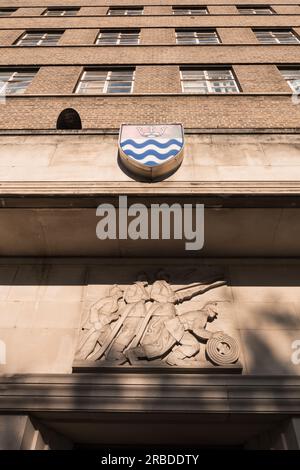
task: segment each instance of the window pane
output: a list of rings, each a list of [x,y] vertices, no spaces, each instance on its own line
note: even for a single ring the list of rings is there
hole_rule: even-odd
[[[287,81],[287,82],[290,87],[294,92],[299,93],[300,91],[300,69],[282,69],[280,70],[283,76]]]
[[[17,43],[17,45],[24,46],[29,46],[50,45],[56,45],[62,35],[62,32],[59,33],[55,32],[38,32],[36,33],[25,33],[20,39]]]
[[[182,88],[184,92],[193,93],[228,93],[239,92],[238,87],[235,81],[231,70],[221,69],[181,69],[182,84]]]
[[[216,32],[214,31],[200,30],[196,30],[194,31],[176,31],[177,44],[214,44],[219,43],[219,39]]]
[[[218,79],[218,80],[230,78],[232,77],[232,75],[231,71],[227,70],[222,70],[222,69],[220,70],[209,70],[207,71],[207,75],[209,78],[210,79],[214,80]]]
[[[127,10],[127,15],[129,15],[130,17],[130,15],[134,16],[138,15],[142,15],[143,11],[139,9],[135,9],[137,10]]]
[[[96,44],[104,45],[108,45],[137,44],[139,43],[139,32],[137,31],[129,32],[131,31],[117,31],[115,32],[111,31],[109,32],[100,32],[100,33],[96,42]]]
[[[11,75],[11,72],[4,72],[0,71],[0,81],[4,81],[8,80]]]
[[[273,12],[270,8],[260,7],[250,8],[238,7],[238,10],[240,14],[249,14],[264,15],[268,15],[273,14]]]
[[[0,17],[5,17],[9,16],[17,10],[15,9],[0,9]]]
[[[292,88],[292,90],[298,93],[300,92],[300,77],[299,79],[293,80],[288,80],[288,83],[291,88]]]
[[[256,30],[254,31],[256,35],[256,36],[261,43],[269,44],[270,43],[279,43],[284,44],[299,43],[299,41],[292,31],[288,30]]]
[[[187,93],[199,93],[203,94],[208,93],[208,89],[206,83],[193,82],[192,84],[187,82],[183,84],[183,91]]]
[[[193,16],[200,15],[204,15],[208,14],[208,12],[206,8],[179,8],[173,7],[173,14],[176,15],[195,15]]]
[[[8,95],[13,94],[20,94],[24,93],[28,85],[30,84],[36,73],[36,71],[18,72],[20,71],[2,71],[0,74],[0,83],[2,81],[1,92]]]
[[[80,9],[48,9],[44,14],[44,16],[76,16],[76,15],[79,10]]]
[[[205,75],[204,70],[198,69],[200,70],[194,70],[190,69],[192,70],[182,70],[182,77],[185,79],[201,79],[205,78]]]
[[[134,71],[131,69],[129,70],[103,70],[85,71],[82,76],[81,80],[77,88],[77,92],[95,94],[107,92],[108,93],[130,93],[132,88],[133,79],[133,75]]]
[[[121,10],[113,9],[108,11],[109,15],[114,16],[121,15],[125,15],[125,10]]]
[[[287,79],[296,79],[300,78],[300,69],[281,69],[281,72],[283,76]]]
[[[143,14],[143,10],[142,8],[120,9],[115,9],[113,8],[108,10],[108,15],[115,16],[120,16],[129,15],[127,16],[133,15],[131,16],[141,15]]]

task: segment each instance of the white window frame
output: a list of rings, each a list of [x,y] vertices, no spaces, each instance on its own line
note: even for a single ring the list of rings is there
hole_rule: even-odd
[[[103,90],[101,93],[96,93],[97,95],[108,94],[107,90],[109,86],[109,85],[112,81],[111,76],[113,72],[121,71],[123,69],[113,69],[109,70],[105,69],[99,69],[99,71],[106,71],[106,77],[104,81]],[[91,71],[96,71],[91,69],[92,70],[84,70],[79,80],[75,90],[75,94],[90,95],[87,93],[83,93],[80,91],[81,83],[85,81],[84,78],[86,74],[87,73]],[[132,75],[131,86],[130,91],[129,91],[125,93],[111,93],[114,94],[120,94],[124,95],[131,94],[133,91],[135,79],[135,70],[134,68],[130,68],[131,71],[132,69]],[[124,68],[123,70],[129,70],[129,68],[128,69]]]
[[[197,68],[190,68],[187,67],[180,69],[180,77],[182,93],[189,94],[199,94],[203,95],[208,94],[229,94],[240,93],[240,88],[238,83],[232,70],[232,69],[215,68],[209,69],[199,68],[198,70],[204,72],[204,79],[195,79],[195,81],[204,82],[207,89],[207,93],[202,93],[199,91],[194,91],[189,92],[185,91],[184,84],[185,81],[192,81],[192,79],[183,78],[182,72],[185,70],[197,70]],[[217,70],[230,72],[231,77],[227,79],[233,81],[236,89],[235,91],[225,92],[223,93],[214,91],[216,87],[212,86],[212,82],[218,81],[210,78],[209,73],[211,70]]]
[[[58,17],[63,16],[72,16],[70,17],[76,16],[80,8],[81,7],[75,8],[77,7],[63,8],[58,8],[52,7],[54,8],[47,8],[43,14],[42,16]],[[52,11],[61,12],[60,14],[54,15],[48,14]],[[75,11],[75,14],[73,15],[69,15],[66,13],[70,11]]]
[[[216,30],[203,28],[202,30],[200,29],[193,30],[183,29],[179,29],[175,30],[176,40],[176,44],[181,45],[210,45],[219,44],[221,43],[220,39]],[[190,38],[195,40],[190,42],[180,42],[180,37],[178,37],[178,33],[185,33],[183,32],[192,33],[194,34],[192,35],[187,35],[187,38]],[[206,34],[213,34],[212,38],[217,40],[213,41],[209,41],[205,42],[205,40],[201,40],[201,35],[199,38],[198,33],[205,35]]]
[[[116,7],[109,7],[107,14],[109,16],[142,16],[144,13],[144,7],[134,7],[130,8]],[[114,15],[110,13],[115,10],[119,11],[118,10],[123,12],[123,13],[119,15]],[[132,11],[138,11],[141,13],[130,14],[130,12],[134,12]]]
[[[97,37],[96,42],[95,44],[100,46],[105,45],[111,46],[120,45],[130,46],[131,45],[139,45],[140,41],[140,30],[132,30],[134,31],[126,30],[115,30],[117,31],[109,30],[100,30],[100,31]],[[99,42],[97,42],[101,40],[101,35],[103,35],[104,34],[115,34],[117,35],[115,43],[110,43],[106,44]],[[137,42],[134,44],[128,44],[124,43],[122,44],[122,34],[129,34],[136,35],[137,37]]]
[[[259,42],[266,45],[269,44],[295,44],[300,43],[300,41],[298,37],[294,32],[292,29],[285,29],[279,30],[281,29],[275,30],[277,29],[269,30],[264,30],[254,29],[254,32]],[[296,41],[290,42],[282,42],[276,35],[276,33],[279,33],[282,32],[290,33],[291,35],[295,40]],[[259,33],[264,33],[264,32],[268,33],[269,38],[273,40],[269,42],[268,41],[264,42],[260,40],[262,39],[256,34]]]
[[[290,68],[281,68],[279,69],[283,77],[286,81],[293,92],[299,94],[300,92],[300,67],[292,67]],[[298,73],[298,77],[292,78],[287,75],[292,72],[296,72]],[[296,81],[298,82],[297,89],[294,85],[294,82]]]
[[[180,16],[189,16],[187,15],[196,16],[208,15],[209,14],[208,10],[206,6],[195,6],[191,7],[179,6],[177,7],[172,7],[172,11],[173,15]],[[184,11],[184,13],[177,14],[176,11]]]
[[[238,11],[240,14],[249,15],[266,15],[266,16],[275,14],[274,10],[268,5],[263,6],[244,6],[241,5],[237,6]],[[266,13],[263,13],[263,11],[266,11]]]
[[[32,82],[37,72],[37,70],[23,70],[7,71],[3,70],[2,72],[0,69],[0,74],[3,73],[11,73],[7,81],[1,82],[2,84],[0,88],[0,95],[5,95],[7,94],[8,96],[15,95],[24,94],[27,88]],[[32,78],[30,82],[26,87],[22,88],[19,88],[23,91],[20,93],[9,93],[9,84],[14,82],[19,83],[17,82],[21,83],[21,81],[16,80],[16,77],[20,74],[32,74]],[[8,92],[5,91],[8,90]]]
[[[45,40],[47,40],[47,36],[50,34],[56,35],[60,34],[61,37],[63,33],[64,32],[53,32],[49,31],[43,32],[36,32],[32,31],[34,32],[25,32],[18,40],[15,46],[32,47],[48,45],[47,42],[45,45]],[[40,34],[41,36],[37,43],[32,45],[26,46],[26,44],[22,44],[23,40],[26,39],[26,36],[31,35],[36,35],[34,34],[38,35]],[[59,38],[56,43],[56,44],[51,44],[49,45],[54,47],[58,42],[60,38]]]

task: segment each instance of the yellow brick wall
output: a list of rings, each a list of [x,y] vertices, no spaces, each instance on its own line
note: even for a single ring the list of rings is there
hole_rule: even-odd
[[[218,28],[217,30],[222,43],[225,44],[257,44],[258,41],[254,33],[251,28]]]
[[[271,46],[254,44],[249,46],[238,45],[233,47],[224,45],[206,46],[182,46],[178,45],[145,47],[141,45],[128,47],[120,46],[102,47],[98,46],[84,47],[35,47],[33,56],[33,48],[26,47],[1,48],[0,66],[20,64],[29,65],[35,64],[44,65],[102,64],[123,65],[132,64],[201,64],[205,63],[209,64],[236,63],[248,64],[281,63],[300,64],[300,45],[279,45]]]
[[[180,91],[179,67],[175,66],[137,66],[136,71],[136,80],[134,88],[134,93],[179,93]]]
[[[283,4],[285,0],[273,0],[269,2],[265,0],[255,0],[255,2],[251,2],[247,0],[198,0],[191,2],[191,0],[161,0],[163,1],[156,0],[156,4],[160,3],[163,5],[192,5],[190,4],[202,6],[200,5],[248,5],[252,3],[256,5],[264,5],[268,4],[272,5]],[[24,6],[25,3],[27,7],[43,5],[48,6],[62,6],[62,1],[60,0],[10,0],[0,0],[0,6],[7,7]],[[109,5],[122,6],[120,5],[129,6],[128,0],[99,0],[99,5]],[[74,6],[80,6],[84,3],[86,6],[91,5],[91,6],[95,5],[95,1],[91,0],[87,1],[79,0],[72,0],[71,5]],[[131,0],[130,5],[149,5],[153,4],[153,0]],[[300,0],[289,0],[285,2],[291,5],[298,4]]]
[[[234,65],[233,68],[240,84],[242,88],[242,91],[246,93],[249,92],[253,93],[258,92],[266,93],[267,92],[289,92],[290,88],[282,77],[278,69],[275,65],[265,65],[261,66],[257,65]]]
[[[35,78],[31,84],[26,90],[26,94],[53,94],[57,95],[62,94],[68,94],[73,92],[82,69],[82,67],[63,67],[59,66],[55,67],[46,67],[48,66],[40,68]]]
[[[16,97],[8,98],[6,104],[0,108],[0,129],[54,129],[58,115],[64,108],[73,107],[79,112],[85,129],[97,128],[102,129],[118,129],[122,122],[157,123],[182,122],[185,128],[226,128],[231,129],[240,128],[244,129],[253,128],[298,128],[300,120],[300,106],[292,103],[290,96],[249,96],[240,94],[233,96],[228,95],[222,96],[209,95],[203,96],[151,96],[136,96],[120,97],[116,96],[80,97],[63,97],[55,99],[51,97],[38,98],[30,97]]]
[[[273,5],[272,3],[272,9],[278,14],[285,15],[283,14],[295,15],[299,15],[300,13],[300,6],[298,5]],[[293,2],[288,2],[291,3]]]
[[[146,6],[144,9],[144,15],[171,15],[172,13],[172,7],[170,6]]]
[[[299,127],[300,108],[291,103],[291,91],[275,64],[300,64],[300,46],[267,46],[259,44],[252,30],[255,27],[292,27],[300,35],[300,0],[289,0],[285,6],[282,0],[275,0],[269,3],[278,14],[269,16],[239,15],[235,5],[248,5],[250,0],[216,0],[191,2],[195,5],[208,5],[210,15],[193,17],[172,15],[172,5],[191,5],[190,0],[131,0],[99,0],[96,7],[93,1],[72,0],[72,6],[82,6],[78,17],[31,17],[41,14],[48,6],[63,6],[61,0],[0,0],[0,6],[21,6],[10,18],[0,18],[0,46],[11,46],[26,29],[61,29],[65,30],[58,47],[39,47],[33,48],[1,47],[0,66],[11,67],[18,65],[39,67],[39,72],[23,97],[8,97],[5,106],[0,106],[0,128],[54,128],[58,113],[67,106],[79,108],[85,128],[116,128],[130,116],[130,121],[183,122],[186,127],[226,127],[230,128],[265,127]],[[191,96],[181,94],[179,65],[232,65],[244,95],[236,96]],[[135,94],[154,96],[102,96],[93,97],[72,95],[82,70],[88,65],[119,66],[136,66]],[[174,29],[181,27],[197,28],[202,27],[216,28],[223,45],[209,46],[176,46]],[[105,28],[128,28],[141,29],[141,42],[139,46],[98,47],[93,45],[99,30]],[[105,16],[109,6],[145,5],[144,16],[122,17]],[[54,95],[51,97],[37,97],[31,95]],[[264,0],[257,0],[255,4],[265,4]],[[261,93],[265,96],[254,96],[250,94]]]
[[[26,17],[35,16],[39,16],[43,14],[43,13],[46,9],[48,5],[44,7],[36,7],[30,8],[32,7],[24,8],[18,8],[17,11],[12,14],[12,16],[22,16]],[[24,1],[23,6],[25,3]]]
[[[83,45],[87,44],[92,45],[95,41],[99,30],[93,29],[69,29],[64,32],[64,33],[59,41],[58,45]]]
[[[209,15],[193,16],[161,15],[121,16],[116,17],[112,16],[86,16],[64,17],[47,17],[43,16],[37,17],[23,17],[19,18],[14,16],[0,18],[0,29],[33,28],[96,28],[100,26],[105,27],[199,27],[235,27],[239,28],[244,27],[287,27],[291,26],[300,27],[300,15],[296,16],[273,15],[262,16],[258,15],[241,15],[238,14],[225,16],[219,15],[214,16]]]
[[[24,31],[18,30],[0,30],[0,45],[3,46],[9,46],[15,43],[16,40],[21,36]]]
[[[171,28],[143,28],[141,31],[141,39],[140,44],[144,45],[149,44],[176,44],[175,31],[175,29]]]
[[[96,7],[81,6],[80,11],[76,14],[79,15],[89,15],[93,16],[102,15],[106,15],[108,10],[108,6],[94,6]]]
[[[235,5],[218,5],[212,6],[214,5],[209,5],[208,8],[209,13],[212,14],[220,14],[224,15],[229,14],[238,14],[238,11]]]

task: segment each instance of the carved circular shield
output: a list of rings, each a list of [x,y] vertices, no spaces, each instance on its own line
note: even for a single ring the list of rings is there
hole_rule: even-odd
[[[236,340],[230,336],[225,334],[218,335],[220,336],[209,339],[206,345],[206,352],[208,357],[214,364],[219,365],[226,365],[235,363],[238,359],[240,353],[238,344]]]

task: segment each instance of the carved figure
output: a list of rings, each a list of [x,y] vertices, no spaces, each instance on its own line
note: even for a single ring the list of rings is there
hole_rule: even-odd
[[[225,280],[215,276],[204,281],[192,284],[176,290],[171,286],[169,276],[164,271],[160,271],[153,285],[149,287],[147,277],[144,273],[139,276],[137,281],[123,290],[115,284],[109,291],[109,295],[92,305],[88,322],[83,329],[76,356],[76,360],[101,361],[107,365],[157,365],[199,367],[200,363],[200,348],[206,347],[206,358],[216,365],[229,364],[233,363],[238,359],[239,353],[238,346],[235,340],[221,331],[212,332],[207,329],[207,324],[216,320],[218,313],[218,301],[207,302],[201,309],[193,309],[191,301],[191,310],[179,315],[177,304],[191,300],[194,296],[199,295],[225,284]]]

